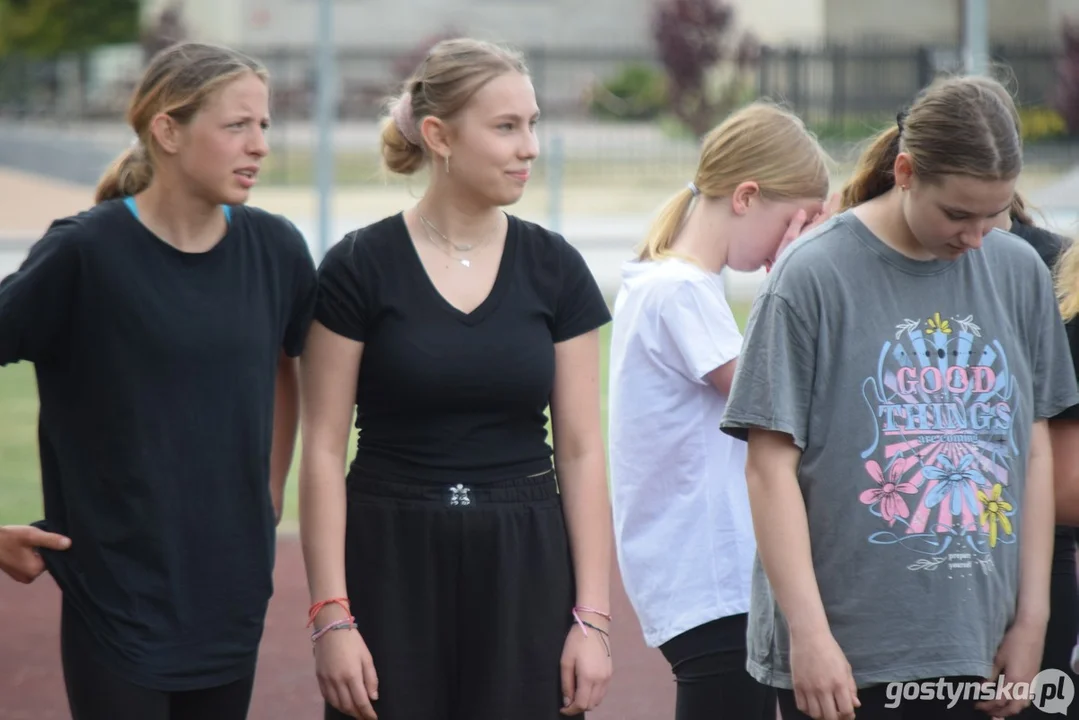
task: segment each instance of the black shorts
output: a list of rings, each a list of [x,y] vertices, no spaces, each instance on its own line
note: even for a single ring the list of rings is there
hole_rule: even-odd
[[[357,624],[372,655],[379,682],[379,699],[372,704],[380,720],[557,720],[561,706],[560,662],[565,639],[573,624],[574,585],[568,540],[554,472],[538,476],[473,486],[429,484],[369,477],[352,479],[349,490],[346,541],[347,588]],[[326,720],[341,720],[345,717],[327,705]]]

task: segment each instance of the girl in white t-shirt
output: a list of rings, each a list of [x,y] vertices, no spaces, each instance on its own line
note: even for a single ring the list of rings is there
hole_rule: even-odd
[[[821,219],[829,182],[826,155],[796,116],[776,106],[757,102],[738,111],[705,137],[695,179],[663,207],[637,258],[624,266],[622,286],[615,303],[610,368],[610,457],[618,561],[625,587],[650,647],[660,647],[678,681],[676,720],[775,718],[775,693],[754,681],[745,671],[745,634],[755,542],[744,477],[745,445],[718,429],[743,338],[725,296],[721,271],[726,267],[747,272],[770,266],[785,245]]]

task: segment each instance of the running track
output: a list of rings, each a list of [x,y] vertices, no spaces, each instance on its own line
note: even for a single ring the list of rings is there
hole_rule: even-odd
[[[20,585],[0,574],[0,720],[70,720],[60,672],[58,638],[59,592],[48,574],[29,586]],[[279,542],[275,596],[270,606],[250,720],[322,720],[321,700],[313,674],[313,662],[305,624],[308,599],[298,538],[283,535]],[[660,720],[673,717],[674,684],[670,670],[659,651],[645,648],[637,622],[616,573],[612,586],[612,644],[615,655],[615,674],[603,705],[588,715],[589,720]]]

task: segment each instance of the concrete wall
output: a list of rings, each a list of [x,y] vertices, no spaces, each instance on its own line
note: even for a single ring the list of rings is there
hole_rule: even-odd
[[[882,40],[887,42],[956,43],[961,36],[963,0],[872,0],[825,0],[824,37],[830,41],[841,42]],[[1056,13],[1062,9],[1077,4],[1072,0],[988,0],[990,38],[994,41],[1018,41],[1027,39],[1044,42],[1056,29]]]
[[[428,36],[448,28],[516,45],[578,48],[583,46],[638,49],[649,46],[651,0],[436,0],[335,0],[334,41],[338,46],[357,48],[408,48]],[[184,0],[187,23],[200,39],[252,48],[308,48],[316,38],[318,0]],[[169,0],[144,0],[149,8],[160,8]]]

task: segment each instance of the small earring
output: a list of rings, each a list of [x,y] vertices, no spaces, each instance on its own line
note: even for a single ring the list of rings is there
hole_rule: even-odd
[[[446,174],[450,174],[450,155],[448,154],[444,157],[445,163],[445,170]]]

